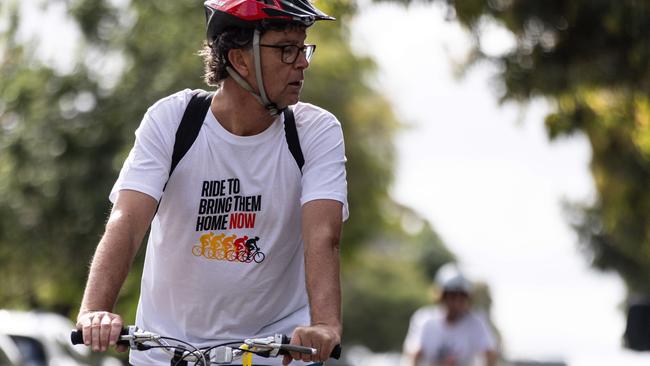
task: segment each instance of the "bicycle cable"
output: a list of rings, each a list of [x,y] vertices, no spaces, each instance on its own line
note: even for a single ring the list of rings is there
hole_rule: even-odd
[[[176,338],[170,337],[160,337],[161,340],[177,342],[176,343],[187,346],[190,348],[177,347],[173,347],[170,345],[168,343],[166,348],[180,349],[188,353],[182,357],[176,362],[175,366],[179,364],[182,361],[186,360],[186,358],[192,355],[198,359],[196,360],[200,360],[203,365],[209,365],[206,359],[204,354],[201,349],[189,343]],[[161,344],[161,347],[154,347],[157,348],[165,348]]]

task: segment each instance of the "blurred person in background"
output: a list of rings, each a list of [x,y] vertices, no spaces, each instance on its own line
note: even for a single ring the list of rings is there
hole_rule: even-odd
[[[408,366],[495,366],[497,361],[497,344],[495,336],[482,313],[471,308],[473,285],[462,273],[455,264],[449,264],[442,266],[437,272],[434,283],[439,292],[439,306],[427,306],[419,309],[412,315],[407,335],[404,342],[403,363]]]

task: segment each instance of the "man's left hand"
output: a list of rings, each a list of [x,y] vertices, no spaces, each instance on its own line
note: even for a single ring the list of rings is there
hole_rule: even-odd
[[[327,360],[335,346],[341,343],[340,329],[337,327],[319,324],[310,326],[301,327],[297,327],[294,331],[291,337],[291,344],[314,348],[318,350],[317,355],[308,355],[295,352],[291,352],[290,355],[285,355],[283,361],[283,365],[287,365],[293,360],[301,360],[307,362],[323,362]]]

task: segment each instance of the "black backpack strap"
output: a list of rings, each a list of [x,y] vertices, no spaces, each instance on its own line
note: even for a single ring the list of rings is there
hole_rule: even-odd
[[[169,178],[180,161],[191,147],[196,139],[199,133],[206,115],[210,107],[212,99],[214,93],[201,90],[193,94],[184,113],[176,133],[169,175]],[[284,110],[284,119],[285,135],[289,149],[301,171],[304,164],[304,158],[300,144],[293,112],[290,107]]]
[[[284,111],[284,120],[285,136],[287,141],[288,147],[296,162],[301,172],[304,164],[304,158],[300,144],[296,126],[295,121],[293,110],[288,106]]]
[[[176,133],[169,176],[170,177],[177,165],[191,147],[199,134],[201,128],[212,101],[213,93],[200,90],[193,95],[188,104],[185,111]]]
[[[185,110],[182,118],[176,132],[169,174],[166,182],[163,188],[163,192],[165,191],[168,181],[179,162],[189,150],[197,138],[211,104],[212,98],[214,93],[201,90],[197,90],[192,96]],[[158,211],[162,197],[160,198],[156,212]]]

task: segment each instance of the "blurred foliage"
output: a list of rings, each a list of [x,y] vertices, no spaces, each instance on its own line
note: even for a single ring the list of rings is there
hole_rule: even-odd
[[[576,133],[584,134],[590,142],[592,150],[591,168],[597,192],[595,203],[570,205],[569,218],[579,235],[585,252],[595,266],[601,269],[614,270],[622,276],[631,291],[650,294],[650,211],[650,134],[650,2],[635,0],[610,1],[606,0],[540,1],[505,0],[437,0],[447,5],[450,13],[475,36],[476,44],[466,67],[485,59],[498,65],[497,79],[503,85],[500,100],[523,102],[539,97],[549,99],[556,108],[545,120],[549,137],[556,139]],[[512,49],[500,55],[488,55],[482,51],[483,30],[486,24],[495,24],[512,33],[516,42]]]
[[[147,108],[155,101],[182,88],[202,88],[202,62],[195,52],[201,47],[204,31],[204,14],[198,2],[133,0],[129,2],[90,0],[20,2],[8,0],[0,4],[0,216],[0,307],[51,309],[74,318],[84,288],[88,262],[100,237],[110,205],[106,197],[132,144],[134,132]],[[405,328],[412,309],[424,302],[422,289],[440,264],[452,258],[429,224],[415,213],[393,202],[388,193],[392,180],[395,157],[393,137],[400,126],[385,99],[368,86],[375,72],[372,60],[354,55],[349,47],[347,22],[356,10],[351,0],[335,0],[319,3],[324,10],[340,19],[336,22],[321,22],[310,31],[310,39],[320,45],[308,73],[303,99],[332,111],[342,122],[346,139],[349,196],[351,215],[345,226],[342,245],[345,295],[346,342],[373,339],[375,350],[400,348],[403,335],[392,330]],[[80,32],[80,39],[60,41],[75,43],[78,49],[71,57],[73,72],[63,72],[37,56],[49,34],[30,40],[20,36],[21,28],[38,28],[38,24],[24,25],[23,5],[36,2],[45,15],[51,6],[64,6],[70,19]],[[123,288],[117,310],[132,322],[137,302],[142,261],[142,250]],[[371,313],[358,306],[370,302]]]
[[[356,259],[353,265],[347,272],[347,278],[343,284],[344,332],[345,342],[355,344],[362,344],[374,351],[387,350],[399,350],[408,329],[408,321],[412,313],[420,307],[431,303],[426,279],[421,272],[414,271],[413,263],[407,260],[395,258],[393,253],[380,253],[367,249],[364,254]]]
[[[383,236],[372,245],[361,248],[355,257],[347,263],[343,284],[343,299],[344,341],[349,344],[362,344],[373,351],[400,350],[409,324],[410,317],[417,308],[431,304],[433,300],[430,289],[434,276],[440,266],[452,260],[453,256],[446,250],[441,240],[426,222],[416,215],[411,209],[390,202],[383,212],[390,213],[386,217],[386,221],[390,227]]]

